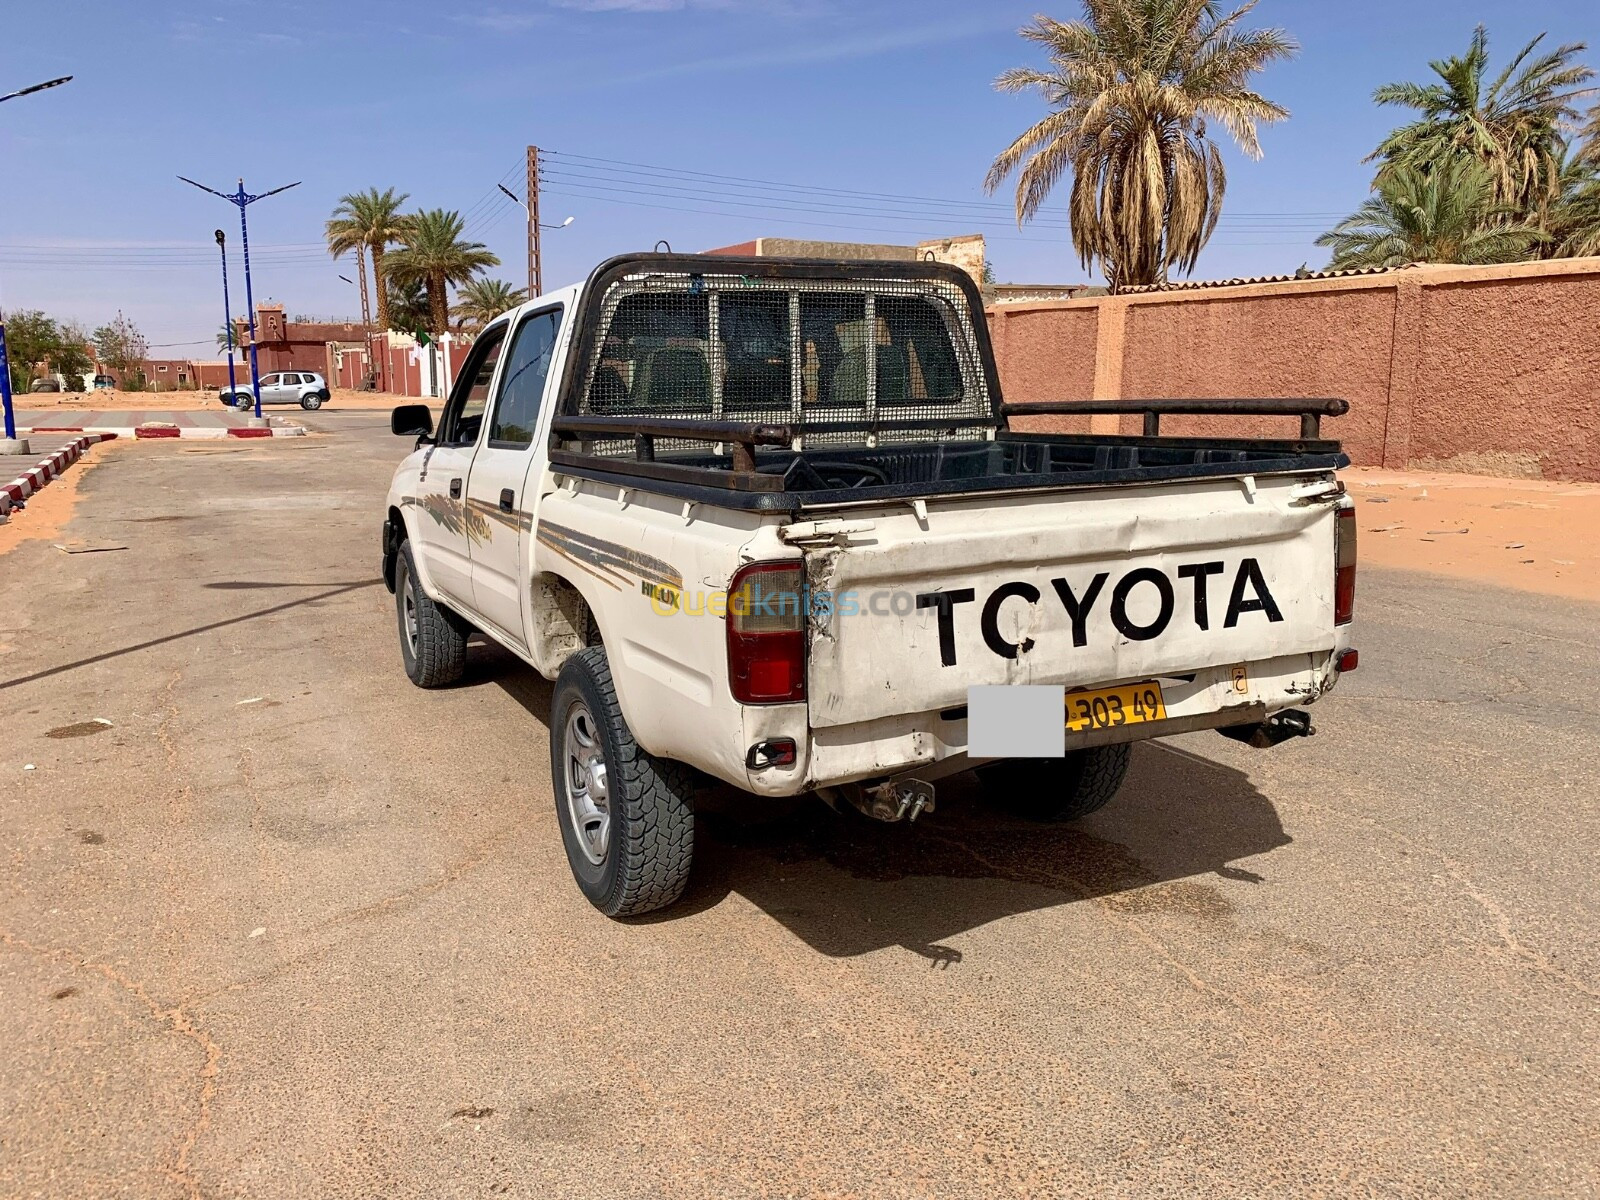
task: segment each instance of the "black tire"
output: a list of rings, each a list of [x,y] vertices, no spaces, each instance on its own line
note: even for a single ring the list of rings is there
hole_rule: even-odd
[[[418,583],[411,547],[407,541],[402,543],[398,558],[395,593],[398,631],[405,671],[415,685],[425,688],[437,688],[456,682],[464,673],[469,627],[458,616],[429,598]]]
[[[1131,744],[1117,744],[1074,751],[1061,758],[1003,760],[978,769],[978,775],[985,788],[1019,812],[1035,820],[1050,822],[1072,821],[1086,816],[1105,806],[1116,795],[1124,781],[1131,758]]]
[[[553,792],[568,862],[581,892],[599,911],[612,918],[635,916],[665,908],[679,899],[689,878],[694,849],[696,772],[684,764],[654,757],[637,744],[620,711],[604,647],[592,646],[571,656],[561,670],[553,694],[550,738]],[[586,746],[598,747],[598,773],[591,765],[594,755],[583,761]]]
[[[314,393],[300,397],[300,405],[304,410],[313,411],[320,408],[323,402],[320,394]]]

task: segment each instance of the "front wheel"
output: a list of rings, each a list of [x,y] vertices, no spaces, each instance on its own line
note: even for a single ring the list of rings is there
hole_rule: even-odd
[[[469,629],[461,619],[428,597],[418,581],[410,542],[402,543],[396,566],[397,574],[395,590],[398,628],[405,671],[413,683],[422,688],[437,688],[456,682],[464,672]]]
[[[634,916],[668,907],[681,896],[690,872],[694,846],[694,772],[683,764],[654,757],[637,744],[620,711],[604,647],[592,646],[573,655],[563,667],[555,685],[550,729],[552,780],[558,819],[569,864],[580,890],[595,907],[610,918]]]
[[[1054,822],[1077,820],[1105,806],[1121,790],[1131,759],[1131,744],[1117,744],[1074,751],[1061,758],[1001,760],[978,769],[977,775],[987,790],[1014,809],[1035,820]]]

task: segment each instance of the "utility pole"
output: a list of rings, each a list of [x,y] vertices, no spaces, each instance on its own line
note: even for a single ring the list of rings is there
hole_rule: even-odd
[[[539,174],[538,147],[529,145],[527,149],[527,196],[529,264],[529,299],[542,295],[542,252],[539,217]]]
[[[249,254],[246,210],[249,204],[300,185],[298,181],[258,195],[246,194],[242,178],[238,179],[238,191],[233,194],[222,193],[179,175],[180,180],[234,204],[239,208],[241,223],[241,238],[247,300],[250,340],[249,347],[255,418],[261,419],[261,409],[255,316]]]
[[[530,299],[542,295],[542,244],[541,229],[559,230],[570,226],[575,218],[569,216],[558,224],[545,225],[539,221],[540,188],[539,179],[538,147],[530,145],[527,149],[527,201],[523,200],[502,183],[497,185],[500,191],[524,209],[527,221],[528,267],[528,288]]]
[[[227,336],[227,348],[229,391],[232,403],[237,407],[234,343],[234,328],[229,295],[224,231],[218,228],[214,234],[221,257],[222,278],[225,314],[225,329]]]
[[[371,384],[375,377],[375,366],[372,345],[371,313],[366,265],[366,247],[364,243],[359,243],[356,248],[360,297],[361,315],[367,360],[364,381]]]
[[[6,349],[3,314],[0,314],[0,411],[3,415],[3,435],[0,439],[6,453],[25,454],[29,451],[27,442],[17,439],[14,417],[9,365]],[[28,87],[0,96],[1,102],[55,87],[70,81],[74,77],[66,76]]]

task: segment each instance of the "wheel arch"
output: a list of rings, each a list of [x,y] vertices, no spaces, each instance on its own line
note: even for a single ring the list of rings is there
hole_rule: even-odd
[[[542,674],[553,680],[571,656],[588,646],[603,644],[604,640],[595,606],[579,585],[558,572],[539,572],[533,576],[530,586],[530,656]]]
[[[395,584],[398,555],[401,543],[409,541],[419,545],[423,544],[416,536],[415,522],[416,516],[413,506],[391,504],[388,509],[386,522],[391,532],[384,547],[383,574],[386,585],[393,591]],[[412,557],[415,564],[418,581],[429,598],[442,602],[432,580],[427,556],[414,551]]]

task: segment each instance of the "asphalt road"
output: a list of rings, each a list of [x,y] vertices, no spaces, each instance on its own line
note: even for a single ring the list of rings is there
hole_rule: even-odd
[[[590,910],[568,878],[547,778],[547,684],[502,653],[479,647],[463,687],[424,694],[401,674],[390,598],[376,576],[381,497],[400,445],[381,414],[321,413],[309,421],[329,436],[241,446],[182,442],[123,447],[85,477],[69,536],[128,549],[68,555],[31,541],[0,560],[0,1194],[7,1197],[1324,1195],[1577,1196],[1600,1190],[1600,902],[1596,901],[1600,608],[1395,574],[1364,574],[1358,612],[1362,668],[1316,709],[1319,737],[1262,753],[1205,733],[1141,747],[1119,801],[1075,828],[1014,821],[968,786],[942,787],[939,812],[910,829],[844,823],[808,805],[774,813],[723,795],[704,818],[701,857],[685,904],[656,920],[612,924]]]

